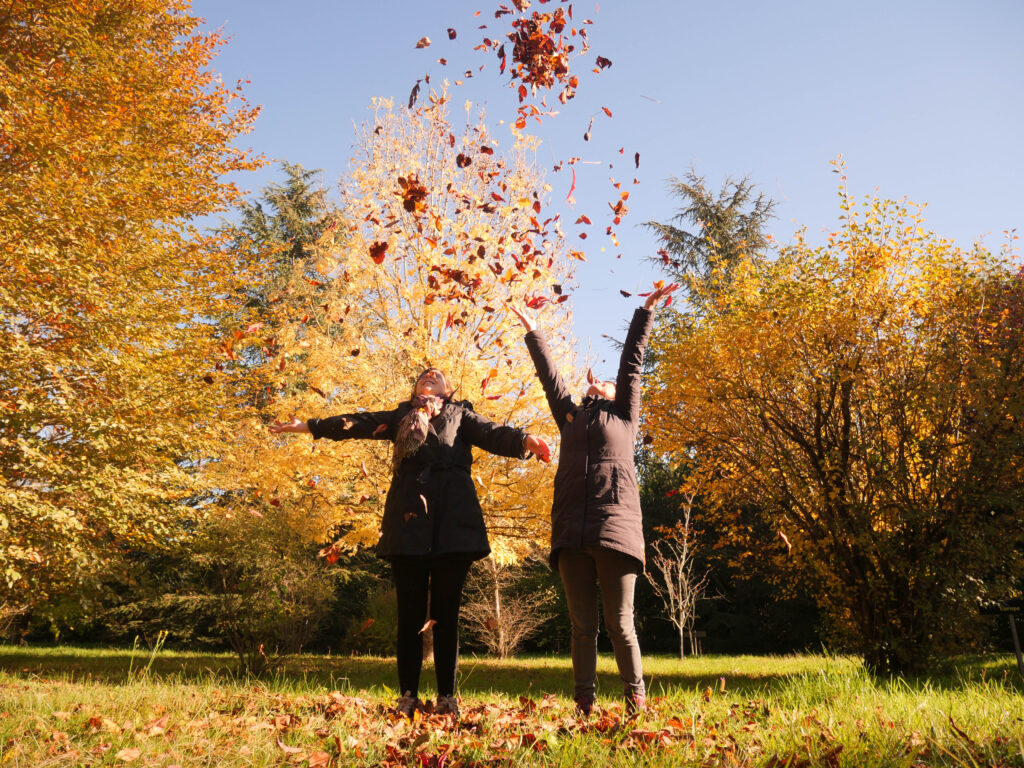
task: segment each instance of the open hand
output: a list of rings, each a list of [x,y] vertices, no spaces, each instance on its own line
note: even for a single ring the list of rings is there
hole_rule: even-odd
[[[520,321],[528,333],[536,329],[536,323],[524,310],[519,308],[516,304],[508,300],[507,305],[510,311],[517,316]]]
[[[670,283],[652,292],[645,300],[644,308],[649,310],[655,307],[658,301],[669,296],[681,286],[677,283]]]
[[[524,445],[525,449],[536,456],[543,462],[550,463],[551,459],[551,449],[543,439],[532,435],[527,435],[524,441]]]
[[[310,431],[306,421],[302,421],[293,416],[290,421],[283,423],[276,422],[268,427],[269,431],[274,434],[289,433],[307,433]]]

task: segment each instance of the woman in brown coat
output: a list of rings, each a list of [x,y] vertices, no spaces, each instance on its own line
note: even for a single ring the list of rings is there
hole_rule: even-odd
[[[526,342],[561,436],[552,507],[551,566],[562,575],[572,624],[572,654],[575,700],[580,714],[589,715],[595,700],[599,584],[607,629],[612,641],[629,712],[637,712],[645,707],[645,692],[640,651],[634,626],[633,601],[636,580],[644,565],[642,518],[634,459],[641,395],[641,372],[644,350],[653,322],[655,304],[679,288],[675,283],[655,290],[635,312],[622,351],[616,382],[591,381],[583,401],[577,405],[556,367],[546,343],[532,319],[517,307],[510,307],[527,329]]]

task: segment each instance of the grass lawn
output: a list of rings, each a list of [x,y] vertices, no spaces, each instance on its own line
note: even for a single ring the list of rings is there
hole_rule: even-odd
[[[509,661],[464,657],[460,669],[461,723],[428,714],[410,723],[390,714],[395,662],[388,658],[293,656],[273,674],[261,679],[235,677],[233,657],[227,655],[88,649],[66,647],[30,649],[0,646],[0,767],[10,768],[75,765],[150,766],[413,766],[428,768],[504,765],[529,766],[784,766],[1024,766],[1024,689],[1011,656],[965,659],[939,676],[912,680],[876,680],[853,659],[820,656],[644,658],[651,707],[637,719],[624,717],[613,659],[601,658],[598,708],[588,721],[575,718],[569,696],[571,671],[566,658],[522,657]],[[423,680],[432,685],[432,669],[427,665]]]

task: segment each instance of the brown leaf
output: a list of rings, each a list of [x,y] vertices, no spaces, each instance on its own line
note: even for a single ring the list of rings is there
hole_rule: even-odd
[[[279,737],[276,741],[277,746],[284,752],[288,754],[296,754],[302,751],[300,747],[294,747],[284,744]]]
[[[115,758],[123,762],[131,762],[137,759],[141,756],[141,750],[137,748],[124,748],[115,754]]]
[[[387,241],[375,242],[370,246],[369,251],[370,256],[374,263],[380,264],[384,261],[389,245]]]
[[[432,619],[428,619],[419,631],[420,635],[432,629],[436,624],[436,620]]]
[[[414,48],[419,49],[428,47],[431,45],[431,41],[428,37],[424,36],[419,39],[416,44]]]
[[[457,31],[453,28],[448,28],[447,31],[448,36],[450,40],[454,40],[455,39],[457,35]]]
[[[637,151],[634,156],[635,168],[639,168],[640,155]]]
[[[374,624],[375,620],[374,618],[367,618],[360,627],[355,634],[357,635],[365,631]]]
[[[602,56],[597,56],[596,63],[598,67],[602,70],[611,66],[612,66],[612,61]]]
[[[321,751],[311,752],[308,758],[308,768],[325,768],[330,765],[331,759],[330,755],[326,752]]]

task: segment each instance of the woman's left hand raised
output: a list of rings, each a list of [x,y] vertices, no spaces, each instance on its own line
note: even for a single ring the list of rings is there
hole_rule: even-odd
[[[551,449],[543,439],[533,435],[528,434],[524,441],[524,445],[525,449],[536,456],[537,458],[546,463],[550,463],[551,459]]]
[[[644,304],[644,308],[649,310],[655,307],[658,301],[669,296],[681,286],[677,283],[670,283],[652,292],[646,299]]]

